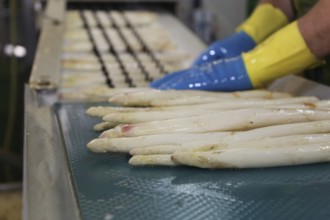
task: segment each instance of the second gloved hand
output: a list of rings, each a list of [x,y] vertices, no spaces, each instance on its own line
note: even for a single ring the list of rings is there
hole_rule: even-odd
[[[244,90],[251,89],[253,86],[246,71],[243,61],[241,57],[235,57],[237,58],[225,59],[221,60],[210,63],[206,63],[200,66],[195,66],[191,68],[173,73],[172,72],[171,77],[166,77],[155,81],[151,83],[151,86],[158,89],[182,89],[180,90],[189,89],[201,90],[218,91],[227,91]]]
[[[275,79],[286,75],[300,72],[305,69],[314,67],[322,62],[315,57],[308,47],[299,29],[297,21],[296,21],[274,34],[253,50],[238,57],[216,61],[197,66],[181,71],[176,72],[151,83],[151,87],[162,89],[191,89],[215,91],[230,91],[243,90],[261,87],[267,83]]]
[[[288,23],[288,19],[284,13],[280,10],[268,3],[262,3],[264,4],[259,4],[250,17],[244,22],[239,27],[236,33],[227,38],[216,42],[212,44],[204,51],[200,54],[194,62],[193,65],[200,65],[204,63],[213,61],[221,59],[229,58],[238,56],[245,52],[252,50],[257,44],[261,42],[271,34]]]

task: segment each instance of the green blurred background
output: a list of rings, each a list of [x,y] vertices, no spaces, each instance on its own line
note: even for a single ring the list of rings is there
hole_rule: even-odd
[[[0,47],[1,51],[0,56],[0,139],[0,183],[19,182],[22,180],[22,158],[23,146],[24,112],[23,108],[24,102],[24,84],[27,80],[31,68],[31,64],[33,57],[33,50],[23,56],[14,56],[13,49],[19,47],[25,49],[27,48],[28,40],[30,41],[30,46],[33,46],[33,41],[30,40],[26,32],[27,26],[24,16],[23,9],[25,6],[23,1],[13,0],[0,0]]]

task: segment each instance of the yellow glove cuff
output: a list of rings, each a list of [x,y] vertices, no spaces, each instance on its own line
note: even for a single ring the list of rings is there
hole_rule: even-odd
[[[321,63],[311,52],[307,46],[299,30],[297,20],[274,34],[250,52],[242,55],[245,66],[254,87],[260,87],[265,83],[286,75],[300,72],[306,69],[317,65]]]
[[[264,3],[266,4],[261,4],[257,7],[249,18],[242,24],[238,27],[237,31],[243,31],[253,38],[256,43],[257,44],[261,42],[275,31],[284,26],[288,24],[288,19],[284,13],[279,9],[268,3]]]

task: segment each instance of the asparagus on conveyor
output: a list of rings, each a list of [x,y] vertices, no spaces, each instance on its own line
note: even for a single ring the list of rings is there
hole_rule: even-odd
[[[321,121],[297,123],[271,126],[240,132],[218,132],[194,134],[170,134],[154,135],[124,138],[100,138],[92,140],[88,145],[89,149],[95,152],[131,152],[135,154],[134,152],[140,152],[142,151],[147,152],[153,148],[152,152],[156,154],[165,153],[170,154],[177,150],[183,149],[188,149],[206,146],[209,145],[216,145],[221,143],[240,142],[256,140],[261,140],[266,138],[287,136],[308,135],[326,133],[330,133],[330,120],[325,121]]]
[[[269,147],[284,146],[315,143],[330,142],[330,134],[301,134],[297,135],[293,135],[277,137],[268,137],[257,139],[247,140],[241,141],[237,141],[224,138],[220,141],[214,142],[210,144],[210,140],[204,140],[196,143],[191,141],[178,145],[166,145],[152,146],[137,148],[133,148],[130,152],[131,155],[146,155],[167,154],[171,154],[177,151],[203,151],[219,149],[239,148],[244,147],[253,147],[258,146]]]
[[[133,155],[128,164],[139,166],[144,165],[153,165],[172,166],[185,165],[203,168],[248,168],[292,165],[325,162],[330,161],[330,101],[320,100],[315,97],[292,97],[286,93],[280,93],[261,90],[233,93],[224,93],[197,91],[161,91],[145,88],[141,89],[113,92],[109,100],[119,106],[93,107],[88,109],[87,114],[102,118],[103,122],[96,125],[94,129],[100,131],[112,127],[114,128],[105,131],[97,138],[88,143],[88,148],[95,152],[116,152],[129,153]]]
[[[101,138],[95,139],[88,143],[87,147],[92,151],[97,152],[124,152],[128,153],[132,149],[140,147],[154,146],[163,144],[172,145],[181,144],[185,142],[191,141],[195,141],[209,139],[213,140],[215,139],[219,141],[221,139],[232,134],[232,132],[208,132],[210,133],[190,134],[182,134],[178,135],[176,134],[168,134],[152,135],[135,137],[123,138]]]
[[[310,97],[303,98],[293,99],[291,103],[287,99],[264,101],[256,100],[225,102],[214,103],[183,108],[169,108],[168,110],[160,108],[147,108],[144,112],[143,108],[140,108],[135,111],[129,111],[125,112],[127,108],[121,109],[120,108],[118,112],[114,112],[104,115],[103,120],[109,123],[113,127],[118,124],[132,124],[152,121],[179,118],[184,118],[190,116],[202,115],[206,113],[219,112],[230,109],[239,109],[238,105],[242,108],[254,108],[258,106],[263,106],[266,108],[272,108],[281,107],[281,109],[291,109],[301,107],[300,109],[314,109],[317,104],[312,102],[316,98]],[[100,109],[100,115],[107,113],[101,109]],[[305,101],[311,101],[307,105]],[[296,103],[304,103],[306,104],[295,104]],[[286,103],[290,103],[287,106]],[[111,110],[115,110],[114,108]]]
[[[129,163],[133,165],[155,165],[159,164],[172,166],[181,164],[200,167],[203,168],[249,168],[275,166],[285,166],[289,165],[310,163],[299,158],[301,155],[313,161],[319,162],[328,161],[330,160],[330,154],[322,158],[318,158],[314,155],[319,155],[323,152],[330,152],[327,148],[330,144],[330,134],[316,134],[314,135],[300,135],[271,138],[242,142],[224,142],[220,144],[203,146],[198,148],[190,149],[182,149],[176,150],[170,154],[159,154],[156,152],[142,152],[136,156],[134,156],[130,159]],[[302,148],[307,152],[318,151],[313,155],[307,155],[307,153],[301,151]],[[257,159],[260,154],[265,154],[267,159]],[[158,158],[162,158],[161,163],[157,162]],[[278,158],[270,160],[268,158],[277,157],[278,155]],[[243,157],[246,152],[247,154],[247,158]],[[135,151],[144,149],[137,148]],[[168,162],[164,162],[166,158]],[[232,157],[229,159],[226,157]]]
[[[107,115],[107,114],[123,112],[130,112],[143,111],[147,111],[148,108],[140,108],[122,107],[110,107],[98,106],[94,106],[87,109],[86,113],[91,116],[98,117],[103,117]]]
[[[119,125],[112,129],[103,132],[100,137],[130,137],[155,134],[168,133],[199,133],[217,131],[234,131],[245,130],[273,125],[285,124],[299,122],[317,121],[330,119],[330,111],[320,110],[288,109],[271,109],[257,108],[255,109],[244,109],[220,112],[218,113],[206,113],[202,115],[181,118],[147,122],[143,123]]]
[[[253,168],[268,167],[283,166],[298,165],[314,163],[329,162],[330,160],[330,142],[325,142],[323,143],[317,143],[300,145],[267,147],[260,147],[240,148],[219,150],[202,152],[179,151],[171,155],[171,162],[165,163],[163,159],[162,164],[177,164],[175,163],[203,168]]]
[[[330,101],[319,101],[315,102],[314,98],[304,98],[293,99],[288,102],[287,103],[285,98],[280,100],[247,100],[225,101],[203,104],[199,104],[188,106],[177,106],[155,107],[128,107],[106,106],[94,106],[87,109],[86,113],[91,116],[96,117],[103,117],[109,114],[116,113],[124,113],[147,112],[160,112],[158,111],[166,112],[181,111],[189,109],[190,110],[202,110],[206,111],[215,110],[231,110],[245,108],[252,108],[258,106],[268,107],[273,108],[280,106],[287,109],[323,109],[325,110],[330,108]]]
[[[153,106],[153,103],[157,100],[164,100],[171,99],[174,97],[177,99],[181,99],[183,103],[180,104],[187,105],[188,99],[190,104],[195,104],[209,102],[213,102],[218,100],[229,99],[249,99],[253,98],[266,99],[286,98],[290,96],[288,93],[272,92],[264,90],[257,90],[238,92],[231,93],[217,92],[211,92],[191,90],[180,91],[172,90],[167,91],[155,90],[145,90],[141,91],[122,93],[118,93],[112,96],[109,100],[111,102],[123,106]]]

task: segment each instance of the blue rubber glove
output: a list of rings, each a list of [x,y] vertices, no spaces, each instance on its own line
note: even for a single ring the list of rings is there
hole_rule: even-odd
[[[216,42],[210,46],[194,61],[193,65],[201,65],[205,63],[215,61],[220,59],[236,57],[242,53],[253,49],[256,45],[253,39],[243,31],[238,32],[232,35],[232,36]],[[150,85],[153,87],[158,87],[164,82],[168,81],[172,78],[176,77],[177,74],[181,75],[183,71],[175,72],[162,77],[160,80],[155,81]]]
[[[167,90],[168,89],[178,89],[180,90],[189,89],[215,91],[230,91],[245,90],[252,89],[253,85],[250,79],[241,56],[234,58],[221,60],[210,63],[206,63],[200,66],[194,66],[188,69],[176,72],[173,75],[172,73],[170,78],[157,80],[151,83],[150,86],[157,89]]]
[[[229,37],[222,40],[216,42],[212,44],[203,52],[199,56],[194,62],[193,65],[200,65],[207,62],[210,62],[221,59],[235,57],[239,56],[242,52],[246,52],[252,50],[256,45],[256,44],[252,37],[251,37],[243,31],[239,31],[241,32],[236,33]]]

